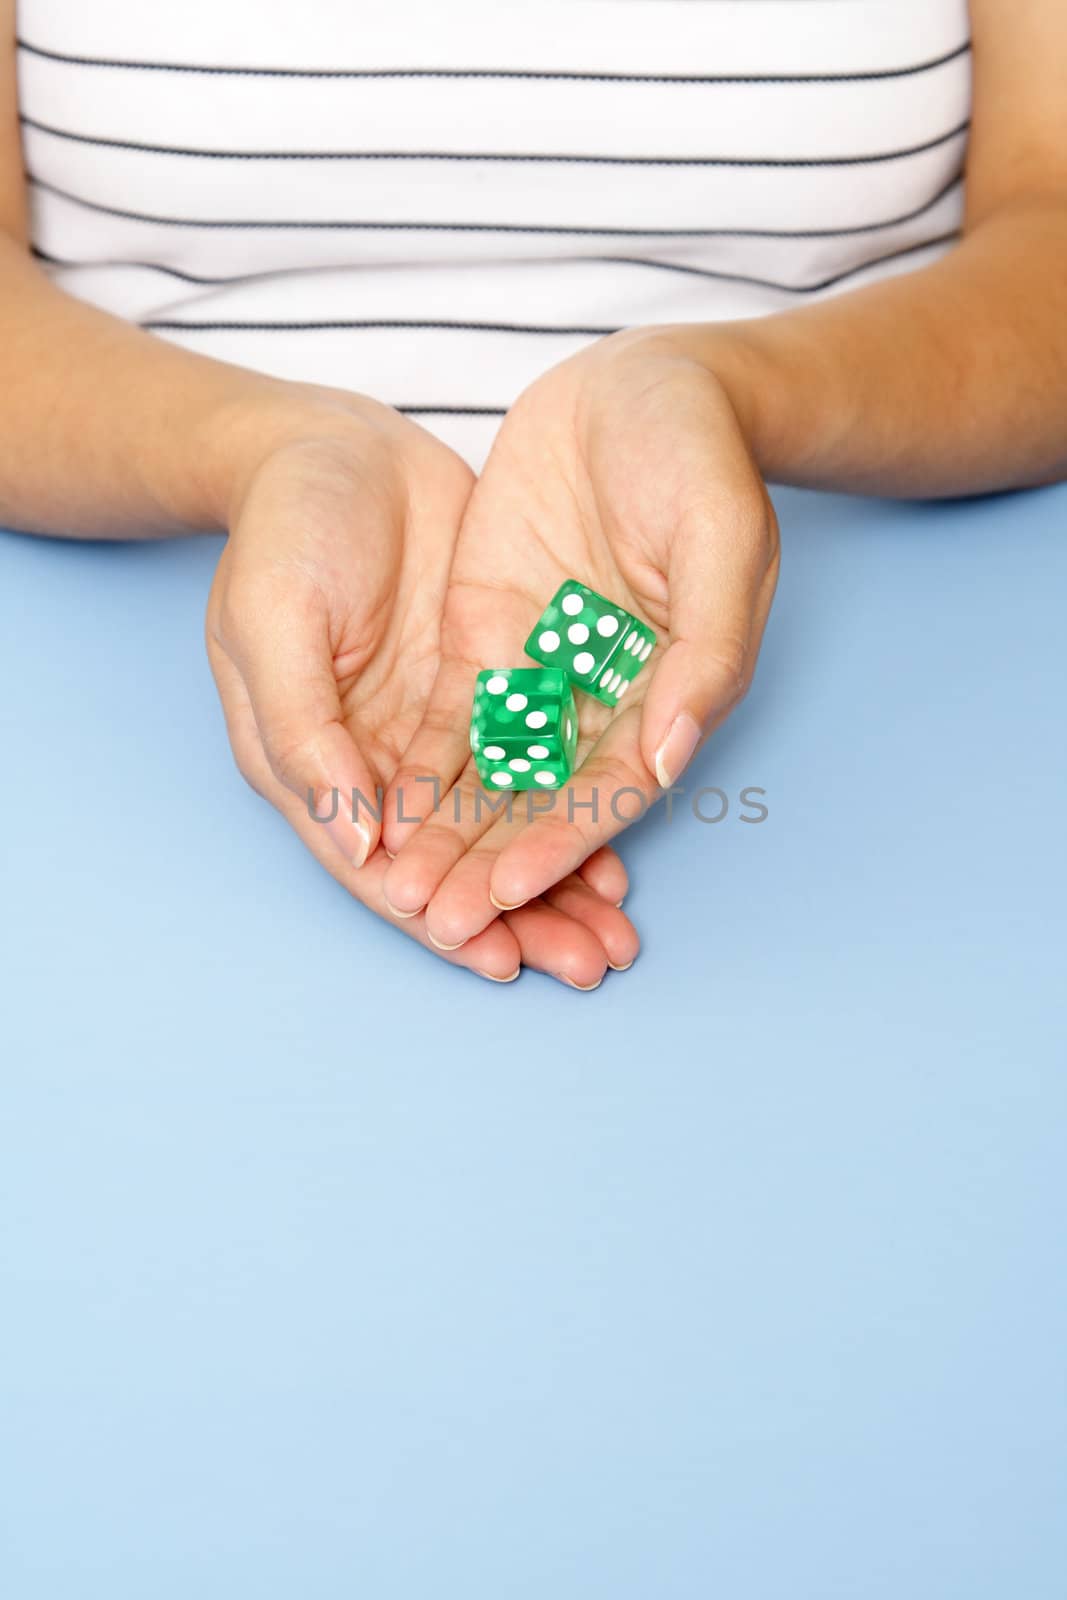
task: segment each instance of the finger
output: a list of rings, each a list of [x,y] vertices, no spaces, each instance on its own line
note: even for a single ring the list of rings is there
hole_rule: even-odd
[[[456,949],[491,925],[503,909],[493,901],[490,887],[498,850],[478,845],[464,854],[431,899],[425,911],[427,931],[432,942],[440,949]],[[572,894],[566,902],[554,902],[558,910],[571,910],[587,926],[597,926],[588,912],[594,901],[603,912],[605,925],[617,930],[634,947],[625,960],[636,954],[637,934],[629,919],[621,909],[604,900],[575,875],[572,887],[581,889],[582,895]],[[554,884],[546,887],[545,899],[549,897]]]
[[[708,731],[726,717],[748,691],[777,577],[778,553],[777,525],[769,499],[741,439],[723,441],[721,431],[716,441],[715,473],[708,464],[705,490],[672,536],[668,576],[671,643],[657,665],[644,699],[640,741],[642,758],[665,790],[678,780]]]
[[[615,818],[607,814],[608,795],[600,791],[610,769],[613,781],[620,783],[621,760],[602,756],[598,763],[595,750],[591,768],[588,762],[564,790],[512,796],[514,805],[470,847],[459,851],[452,841],[451,824],[432,821],[424,825],[433,848],[443,838],[435,866],[442,876],[425,909],[430,936],[445,948],[454,948],[486,927],[498,912],[511,910],[552,888],[601,846],[606,829],[620,830],[632,816],[622,807]],[[515,852],[530,868],[526,877],[499,876],[499,861]],[[644,796],[659,793],[654,781],[646,772],[640,776]],[[637,709],[628,718],[631,745],[636,745]],[[421,856],[419,835],[410,842],[406,855]],[[610,728],[601,744],[612,737]]]
[[[235,666],[221,650],[212,647],[209,653],[225,716],[229,737],[240,771],[252,787],[279,810],[318,861],[355,898],[428,949],[434,949],[425,929],[425,919],[405,920],[395,918],[386,903],[382,885],[389,862],[384,850],[379,848],[360,871],[344,858],[327,835],[327,826],[313,821],[305,804],[276,779],[260,741],[258,727],[243,681]],[[497,982],[509,982],[518,976],[521,962],[520,944],[514,933],[498,921],[455,953],[434,951],[452,964]]]
[[[604,946],[596,934],[571,915],[539,899],[508,914],[493,926],[505,925],[521,944],[525,964],[555,977],[572,988],[587,990],[597,988],[608,970],[608,959]]]
[[[450,963],[496,982],[507,983],[518,977],[522,962],[521,944],[513,932],[497,921],[456,951],[446,951],[434,946],[428,934],[424,915],[413,919],[397,919],[388,906],[382,886],[389,859],[380,848],[359,873],[351,869],[351,888],[361,901],[380,916]]]
[[[460,867],[472,847],[493,826],[494,816],[479,813],[484,796],[472,765],[434,815],[427,819],[386,872],[386,898],[396,917],[411,917],[428,906],[447,878]],[[491,864],[486,858],[477,858],[457,879],[467,887],[458,900],[466,920],[454,929],[448,904],[439,904],[430,922],[433,937],[447,947],[474,934],[475,923],[487,927],[500,908],[486,901]],[[624,867],[613,850],[600,850],[590,862],[581,862],[589,888],[610,907],[620,906],[630,884]],[[518,828],[526,825],[526,811],[521,795],[512,795],[512,815]],[[543,805],[542,794],[535,794],[534,806]],[[496,850],[501,848],[501,835],[495,834]],[[470,915],[477,903],[478,915]],[[478,885],[485,893],[480,899]]]
[[[477,848],[496,855],[491,867],[489,891],[493,902],[504,909],[543,894],[577,869],[612,838],[641,817],[662,791],[642,759],[639,746],[640,709],[635,706],[616,716],[568,784],[556,792],[553,809],[537,816],[520,830],[491,832]]]
[[[509,830],[517,832],[550,802],[542,791],[487,797],[472,762],[468,765],[454,786],[413,835],[387,871],[384,889],[392,912],[403,919],[425,909],[445,881],[480,839],[493,827],[495,848],[499,850],[504,842],[500,824],[510,817]],[[587,881],[611,906],[619,906],[628,889],[626,870],[613,850],[604,850],[582,868],[589,868]],[[434,922],[434,935],[447,943],[460,940],[460,932]],[[489,902],[480,906],[484,927],[500,909]],[[468,919],[463,925],[469,938],[475,925]]]
[[[501,803],[506,807],[513,803],[513,797],[487,799],[468,751],[468,763],[450,789],[440,799],[433,795],[421,823],[410,831],[405,845],[391,865],[385,885],[390,904],[400,916],[410,916],[424,909],[446,876],[493,824]],[[388,796],[385,811],[391,814]],[[424,784],[421,792],[426,793],[430,786]]]
[[[525,637],[539,612],[535,598],[509,586],[499,587],[482,581],[472,553],[485,547],[479,536],[483,482],[476,487],[465,517],[450,581],[442,641],[442,658],[421,725],[406,750],[386,796],[383,835],[388,852],[397,856],[434,809],[435,801],[448,792],[470,760],[469,735],[473,695],[479,671],[497,661],[511,661],[517,640]],[[470,640],[477,640],[478,660],[470,658]],[[486,528],[486,537],[503,537],[498,529]]]
[[[345,724],[334,666],[327,601],[316,587],[295,584],[291,575],[260,574],[231,577],[220,608],[217,641],[240,672],[270,770],[278,783],[324,819],[327,836],[346,859],[359,868],[377,845],[379,835],[377,778]]]
[[[579,874],[590,887],[608,903],[617,907],[621,905],[629,890],[629,881],[626,869],[620,857],[609,845],[597,850],[579,866]]]
[[[631,920],[589,887],[578,874],[573,874],[542,897],[544,902],[579,922],[597,937],[606,954],[609,967],[617,971],[627,970],[634,962],[640,950],[640,941]]]
[[[437,810],[470,759],[469,732],[471,696],[479,667],[455,656],[442,660],[423,719],[404,755],[398,769],[386,791],[383,810],[382,838],[390,854],[397,856],[423,822]]]

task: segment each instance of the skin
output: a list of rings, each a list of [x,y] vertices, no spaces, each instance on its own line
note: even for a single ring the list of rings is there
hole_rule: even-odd
[[[601,340],[543,375],[508,413],[464,518],[446,604],[443,663],[425,721],[404,760],[410,774],[431,775],[468,802],[476,779],[456,727],[477,660],[513,661],[560,579],[577,576],[654,626],[661,646],[618,709],[580,697],[581,767],[550,813],[476,823],[467,802],[456,825],[450,802],[420,824],[387,823],[386,840],[397,855],[384,881],[392,905],[423,909],[434,936],[454,944],[491,926],[499,911],[540,893],[626,826],[610,805],[616,791],[635,788],[648,803],[681,777],[694,752],[739,702],[751,680],[778,570],[780,538],[763,480],[894,496],[947,496],[1044,484],[1067,475],[1067,102],[1061,91],[1067,52],[1067,10],[1054,0],[1018,0],[1007,27],[1000,0],[972,0],[975,100],[962,241],[935,265],[828,300],[748,322],[637,329]],[[601,798],[596,820],[587,808],[595,789]]]
[[[464,464],[417,426],[363,397],[276,382],[180,351],[58,293],[29,259],[13,75],[14,0],[0,0],[0,36],[13,42],[0,58],[0,523],[67,535],[125,536],[223,527],[231,531],[209,607],[208,645],[239,766],[354,895],[421,941],[451,947],[445,958],[497,977],[511,977],[520,958],[586,988],[637,954],[636,932],[618,909],[626,877],[605,843],[622,826],[606,801],[623,786],[651,799],[681,776],[694,750],[736,705],[751,680],[777,573],[779,536],[763,480],[894,495],[949,495],[1049,483],[1067,471],[1067,103],[1061,93],[1067,14],[1058,0],[1016,0],[1007,26],[1002,0],[972,0],[975,96],[963,241],[933,267],[754,322],[637,329],[597,342],[543,376],[511,409],[476,488]],[[395,790],[403,787],[405,815],[425,806],[428,776],[471,796],[463,737],[474,670],[488,659],[518,660],[532,624],[562,576],[578,576],[652,623],[662,644],[616,713],[582,697],[580,801],[601,790],[599,820],[565,803],[531,821],[451,824],[446,814],[398,822]],[[305,796],[333,785],[373,791],[374,780],[389,785],[382,834],[311,823]]]

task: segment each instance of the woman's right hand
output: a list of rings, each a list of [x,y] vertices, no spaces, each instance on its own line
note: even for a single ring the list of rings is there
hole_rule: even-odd
[[[279,809],[315,856],[355,897],[429,946],[424,915],[407,917],[390,909],[382,885],[389,862],[374,812],[377,792],[402,779],[401,756],[424,717],[439,663],[441,618],[456,534],[474,482],[467,464],[427,431],[378,402],[328,391],[300,391],[295,405],[263,429],[264,446],[239,452],[248,465],[230,485],[229,536],[213,583],[207,614],[207,648],[237,764],[250,785]],[[446,959],[503,982],[525,962],[583,989],[599,983],[607,966],[624,967],[637,955],[637,933],[618,906],[628,888],[625,871],[615,852],[604,849],[543,898],[494,923]],[[353,819],[352,791],[366,797]]]

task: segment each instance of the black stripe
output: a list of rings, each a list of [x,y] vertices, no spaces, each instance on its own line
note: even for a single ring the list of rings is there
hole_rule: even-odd
[[[920,252],[925,249],[959,240],[962,234],[957,230],[919,241],[851,266],[815,282],[801,285],[790,284],[759,277],[664,261],[622,257],[597,257],[589,259],[620,264],[628,264],[697,276],[703,278],[741,283],[797,295],[804,295],[822,291],[874,267]]]
[[[491,416],[504,417],[509,408],[503,407],[450,406],[444,405],[437,406],[400,404],[392,406],[392,409],[406,415]]]
[[[566,264],[624,265],[687,274],[718,281],[735,282],[800,295],[821,291],[871,267],[935,246],[960,239],[958,230],[919,241],[849,267],[817,282],[799,285],[749,275],[655,259],[594,255],[572,258]],[[211,286],[267,283],[276,278],[292,278],[292,270],[281,268],[265,272],[212,277],[194,275],[171,267],[143,261],[78,261],[58,258],[33,246],[31,254],[46,264],[65,269],[124,268],[158,272],[192,283]],[[490,328],[490,324],[406,322],[400,323],[356,322],[306,322],[285,324],[242,322],[152,322],[142,325],[153,328],[182,328],[204,330],[273,328],[308,329],[394,327],[451,327]],[[517,332],[598,333],[609,330],[570,328],[539,328],[524,326],[508,330]],[[340,270],[344,267],[296,268],[301,273]],[[564,264],[549,258],[542,264],[556,266]]]
[[[613,326],[534,325],[507,323],[412,319],[312,320],[271,322],[238,320],[228,321],[189,321],[150,319],[139,323],[142,328],[156,331],[239,332],[284,332],[398,330],[425,331],[454,331],[532,335],[603,337],[621,330]],[[586,258],[602,264],[624,264],[679,272],[717,281],[736,282],[796,295],[805,295],[821,291],[876,267],[958,239],[960,233],[954,232],[912,244],[854,265],[814,283],[795,285],[745,275],[655,261],[612,257]]]
[[[79,261],[58,257],[31,243],[30,253],[37,260],[49,266],[63,269],[110,268],[124,268],[155,271],[191,283],[203,285],[218,285],[257,281],[266,281],[277,275],[277,271],[260,274],[251,273],[222,276],[208,276],[192,274],[170,266],[140,260],[118,261],[114,260],[98,261]]]
[[[66,141],[139,153],[217,160],[256,161],[311,161],[408,162],[611,165],[653,167],[804,168],[854,166],[892,162],[936,149],[967,131],[969,120],[926,142],[894,151],[852,156],[780,158],[640,156],[589,154],[414,151],[316,151],[312,152],[213,150],[157,145],[91,136],[51,126],[24,115],[20,120],[26,127]]]
[[[929,200],[913,210],[882,221],[839,228],[814,229],[700,228],[641,228],[492,223],[450,223],[402,221],[343,221],[243,220],[237,221],[168,217],[118,208],[73,193],[30,173],[26,174],[32,186],[72,203],[103,214],[152,225],[211,230],[368,231],[486,233],[557,236],[688,238],[733,237],[782,238],[808,238],[841,237],[884,230],[914,220],[932,209],[962,182],[959,172]],[[160,268],[181,276],[175,269]]]
[[[36,46],[23,39],[16,40],[19,49],[44,59],[77,66],[155,72],[306,79],[487,79],[621,83],[639,85],[792,84],[850,83],[893,79],[925,73],[952,62],[971,50],[969,41],[942,55],[905,67],[841,73],[793,74],[694,75],[684,74],[644,74],[514,69],[426,69],[404,68],[380,69],[325,69],[226,67],[164,62],[135,61],[71,55]]]
[[[618,331],[614,326],[532,325],[457,320],[377,319],[343,320],[303,320],[274,322],[252,321],[188,321],[147,319],[138,325],[146,329],[209,332],[235,331],[250,332],[372,331],[377,330],[455,331],[568,336],[599,337]]]

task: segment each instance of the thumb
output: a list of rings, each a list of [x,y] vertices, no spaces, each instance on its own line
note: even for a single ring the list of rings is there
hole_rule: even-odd
[[[777,524],[765,490],[749,465],[750,482],[733,495],[721,480],[714,502],[686,516],[672,538],[668,576],[670,645],[658,664],[643,704],[640,740],[642,757],[663,789],[676,783],[704,739],[742,699],[749,686],[774,591],[778,565]]]
[[[290,583],[284,590],[259,588],[253,604],[246,593],[236,625],[233,616],[233,595],[229,596],[229,625],[220,641],[236,665],[245,684],[265,756],[277,780],[307,805],[310,816],[322,825],[349,863],[360,868],[379,842],[381,810],[378,779],[347,728],[336,681],[326,598],[317,590],[295,594]]]

